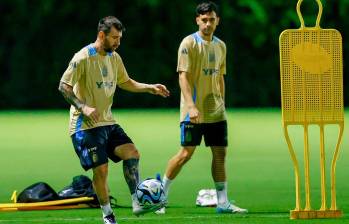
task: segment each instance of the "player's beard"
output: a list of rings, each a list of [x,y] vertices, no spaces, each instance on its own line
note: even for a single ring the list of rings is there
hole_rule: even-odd
[[[116,46],[115,48],[111,47],[104,47],[104,51],[108,53],[111,53],[115,51],[116,50]]]
[[[104,51],[108,53],[112,53],[114,50],[111,48],[104,48]]]
[[[205,36],[209,36],[212,35],[213,31],[213,28],[204,28],[202,31],[202,32]]]
[[[107,40],[104,44],[103,48],[105,52],[110,53],[114,52],[117,48],[117,45],[110,46],[110,44]]]

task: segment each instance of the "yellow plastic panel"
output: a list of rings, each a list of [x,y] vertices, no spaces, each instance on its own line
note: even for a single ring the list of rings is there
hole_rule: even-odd
[[[316,27],[304,27],[304,23],[301,18],[302,26],[298,29],[289,29],[282,32],[279,39],[280,55],[281,88],[282,102],[282,111],[284,124],[303,124],[338,123],[343,122],[344,117],[343,102],[343,73],[342,50],[342,38],[340,33],[334,29],[322,29],[319,25],[319,16]]]

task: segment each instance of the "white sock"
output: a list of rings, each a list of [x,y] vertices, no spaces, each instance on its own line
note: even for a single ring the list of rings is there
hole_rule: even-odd
[[[217,197],[218,205],[223,205],[228,202],[227,189],[227,182],[215,182],[216,191],[217,193]]]
[[[135,193],[131,195],[132,201],[132,206],[135,207],[135,205],[138,205],[138,201],[136,193]]]
[[[164,192],[167,198],[168,194],[170,185],[171,184],[173,180],[168,179],[166,175],[164,175],[163,180],[162,180]]]
[[[103,215],[104,217],[109,215],[113,213],[113,211],[111,207],[110,203],[109,203],[105,205],[102,205],[100,206],[102,210]]]

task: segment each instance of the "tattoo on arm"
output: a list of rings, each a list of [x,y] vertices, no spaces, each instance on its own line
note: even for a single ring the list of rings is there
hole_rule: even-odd
[[[136,187],[139,182],[139,173],[138,169],[139,159],[129,159],[123,161],[123,168],[124,176],[129,188],[131,194],[135,193]]]
[[[73,87],[65,83],[61,82],[60,82],[59,86],[59,90],[64,97],[66,101],[72,105],[80,111],[81,111],[83,106],[84,106],[84,103],[79,100],[76,96],[73,91]]]

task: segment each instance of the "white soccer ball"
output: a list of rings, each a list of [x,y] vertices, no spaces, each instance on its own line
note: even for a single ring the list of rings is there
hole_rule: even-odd
[[[137,198],[139,202],[142,206],[149,206],[160,203],[164,203],[166,199],[161,181],[158,180],[153,178],[148,178],[138,184],[136,188],[136,192]]]

